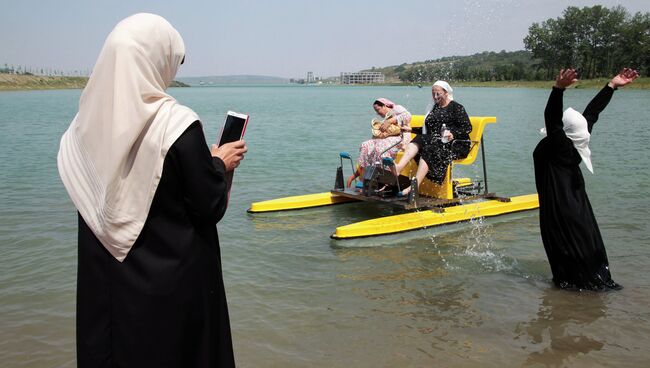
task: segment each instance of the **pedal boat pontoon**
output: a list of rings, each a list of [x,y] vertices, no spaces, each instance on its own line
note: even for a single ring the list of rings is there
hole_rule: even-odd
[[[487,171],[483,146],[483,133],[486,126],[496,122],[496,117],[470,117],[473,129],[470,134],[471,148],[467,158],[453,161],[449,166],[443,183],[440,185],[425,178],[418,188],[414,178],[418,164],[412,159],[397,178],[390,169],[394,163],[391,158],[383,159],[381,163],[364,169],[363,185],[352,188],[345,188],[343,169],[343,159],[349,159],[354,170],[351,156],[344,152],[340,153],[340,165],[337,169],[335,188],[329,192],[287,197],[252,203],[248,213],[254,213],[293,210],[351,202],[366,201],[378,203],[403,209],[405,213],[368,220],[338,227],[331,236],[334,240],[392,234],[407,231],[457,223],[483,217],[489,217],[536,209],[539,205],[537,193],[510,197],[502,197],[488,191]],[[468,178],[451,178],[454,165],[472,165],[481,151],[483,171],[483,180],[472,180]],[[421,133],[424,115],[413,115],[411,123],[414,133]],[[409,197],[401,197],[397,194],[408,185],[414,185]],[[399,162],[404,152],[400,151],[395,159]]]

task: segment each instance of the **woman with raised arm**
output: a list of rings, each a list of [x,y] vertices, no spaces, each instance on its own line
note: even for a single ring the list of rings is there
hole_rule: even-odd
[[[634,81],[639,76],[635,70],[626,68],[613,78],[590,102],[582,114],[569,107],[563,112],[563,96],[565,89],[577,81],[577,72],[573,69],[561,70],[550,95],[544,114],[545,118],[545,128],[547,136],[540,141],[533,153],[535,170],[535,176],[540,206],[540,225],[542,240],[551,268],[554,283],[560,288],[597,290],[620,289],[619,285],[612,280],[604,244],[591,206],[586,192],[584,179],[579,166],[580,162],[584,162],[587,169],[593,173],[589,144],[591,131],[600,114],[609,103],[615,90]]]

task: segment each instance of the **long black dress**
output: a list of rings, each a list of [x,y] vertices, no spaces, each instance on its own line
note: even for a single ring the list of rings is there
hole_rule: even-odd
[[[436,104],[430,113],[426,117],[424,123],[426,127],[427,134],[417,135],[412,141],[420,147],[419,154],[427,164],[429,168],[427,175],[429,179],[441,184],[444,179],[448,165],[453,160],[466,157],[470,150],[469,134],[472,130],[472,126],[468,115],[462,105],[452,100],[446,107],[440,107]],[[448,128],[455,138],[451,142],[443,143],[440,139],[440,132],[443,123]]]
[[[547,136],[540,141],[533,153],[535,170],[535,176],[540,205],[540,226],[543,243],[552,271],[554,283],[561,288],[600,290],[621,288],[611,278],[605,247],[585,189],[584,179],[580,167],[581,157],[563,130],[563,89],[553,87],[545,111],[545,121]],[[610,101],[614,90],[606,85],[591,101],[583,113],[588,123],[589,133],[598,119],[599,115]]]
[[[234,361],[228,313],[222,275],[218,235],[215,225],[226,211],[227,195],[224,164],[220,159],[211,157],[201,126],[196,121],[178,138],[166,155],[161,179],[156,191],[144,228],[122,264],[108,253],[79,215],[77,314],[77,355],[79,367],[233,367]]]

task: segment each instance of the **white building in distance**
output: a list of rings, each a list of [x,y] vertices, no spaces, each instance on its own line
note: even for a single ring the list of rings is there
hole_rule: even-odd
[[[342,72],[340,76],[340,80],[341,84],[358,84],[381,83],[385,83],[385,77],[383,73],[379,72],[356,72],[352,73],[346,72]]]

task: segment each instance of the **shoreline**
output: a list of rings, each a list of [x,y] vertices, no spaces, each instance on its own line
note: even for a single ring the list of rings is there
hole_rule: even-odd
[[[57,77],[47,76],[27,75],[5,74],[0,74],[0,91],[40,90],[63,89],[80,89],[84,88],[88,79],[87,77]]]
[[[489,81],[485,82],[479,81],[448,81],[454,87],[467,87],[490,88],[534,88],[545,89],[553,87],[554,81]],[[578,80],[575,85],[568,88],[585,89],[600,89],[612,79],[610,78],[596,78],[598,79]],[[625,89],[650,89],[650,77],[640,77],[633,83],[625,87]],[[423,88],[430,86],[434,82],[414,83],[409,83],[393,82],[395,83],[371,84],[374,86],[410,86],[417,87],[419,84]]]
[[[58,76],[25,75],[9,74],[0,73],[0,91],[17,91],[40,90],[73,89],[83,89],[88,81],[88,77]],[[177,81],[173,81],[171,87],[188,87],[190,86]]]
[[[7,74],[0,74],[0,91],[52,90],[57,89],[84,89],[89,77],[49,76],[25,75]],[[451,81],[451,84],[455,87],[518,88],[540,88],[544,89],[551,88],[553,81],[490,81],[486,82],[472,81],[465,82]],[[600,79],[580,80],[571,88],[582,89],[600,89],[610,80],[607,78],[598,78]],[[393,86],[416,87],[419,85],[423,88],[430,86],[430,82],[421,83],[421,84],[396,82],[392,83],[348,85],[334,84],[324,84],[320,86],[348,86],[352,87],[365,86]],[[641,90],[650,89],[650,77],[639,77],[635,82],[624,88],[627,89],[637,89]],[[171,87],[191,87],[188,85],[174,80]]]

